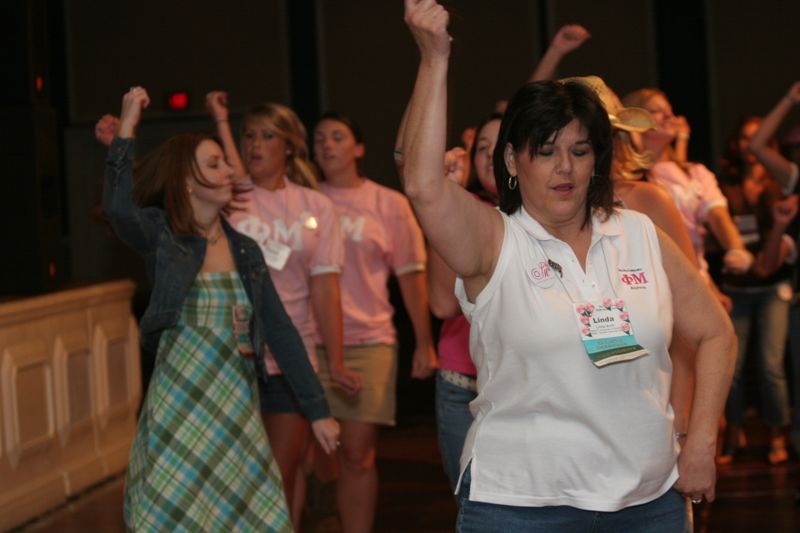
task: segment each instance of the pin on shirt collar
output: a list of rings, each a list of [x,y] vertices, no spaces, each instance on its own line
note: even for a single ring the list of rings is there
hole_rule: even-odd
[[[561,265],[548,258],[548,264],[552,269],[558,273],[561,278],[563,278],[563,270]]]

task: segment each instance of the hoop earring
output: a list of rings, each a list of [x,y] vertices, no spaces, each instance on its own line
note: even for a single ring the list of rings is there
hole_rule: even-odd
[[[514,190],[517,188],[518,182],[517,176],[509,176],[507,184],[509,189],[510,190]]]

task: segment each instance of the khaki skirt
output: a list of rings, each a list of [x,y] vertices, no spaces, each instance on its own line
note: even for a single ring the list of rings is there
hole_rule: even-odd
[[[397,345],[371,344],[367,345],[348,346],[344,347],[344,363],[347,368],[359,374],[362,379],[363,386],[360,392],[352,396],[334,385],[330,377],[327,354],[323,346],[317,346],[319,369],[318,374],[334,417],[341,420],[351,420],[391,426],[395,426],[397,362]]]

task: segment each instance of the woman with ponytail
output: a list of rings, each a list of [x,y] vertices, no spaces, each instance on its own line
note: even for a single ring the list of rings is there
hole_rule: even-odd
[[[228,160],[234,169],[237,193],[230,210],[229,220],[234,228],[254,239],[260,246],[283,305],[302,337],[313,366],[317,368],[315,337],[318,332],[328,358],[331,378],[336,385],[352,395],[361,388],[360,376],[346,369],[343,360],[342,312],[339,290],[339,276],[342,267],[344,249],[338,221],[331,201],[317,190],[317,179],[308,157],[305,128],[295,113],[288,107],[274,103],[257,105],[244,116],[240,151],[236,146],[228,121],[227,94],[217,91],[207,94],[207,107],[215,121]],[[306,446],[309,422],[300,414],[296,393],[282,376],[281,370],[267,350],[266,355],[268,379],[260,384],[261,411],[267,432],[280,468],[289,505],[296,525],[302,505],[294,503],[294,483]]]

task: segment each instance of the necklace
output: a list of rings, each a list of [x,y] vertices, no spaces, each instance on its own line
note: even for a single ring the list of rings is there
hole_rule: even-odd
[[[205,235],[205,237],[210,245],[215,245],[220,239],[223,235],[223,233],[222,228],[220,224],[216,225],[217,229],[216,235],[212,236],[208,235],[209,234]]]

